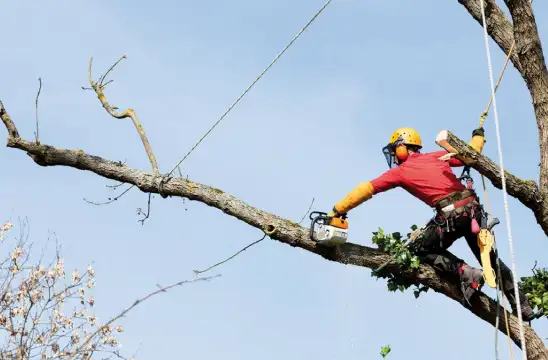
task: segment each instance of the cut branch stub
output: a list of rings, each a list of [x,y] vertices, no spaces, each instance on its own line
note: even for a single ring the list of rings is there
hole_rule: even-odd
[[[93,58],[90,58],[88,73],[90,85],[95,92],[104,109],[113,117],[119,119],[130,118],[132,121],[141,139],[148,157],[151,163],[154,174],[158,176],[159,172],[157,162],[141,122],[139,120],[134,110],[130,108],[122,112],[117,112],[114,107],[109,104],[103,91],[105,87],[109,82],[103,83],[107,76],[121,60],[126,58],[125,54],[114,64],[109,68],[105,75],[100,78],[98,82],[94,82],[92,75],[92,64]]]

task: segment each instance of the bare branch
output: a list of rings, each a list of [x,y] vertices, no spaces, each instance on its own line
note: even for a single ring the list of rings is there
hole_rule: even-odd
[[[314,203],[315,199],[316,198],[313,198],[310,205],[308,209],[299,222],[300,225],[304,220],[310,211]]]
[[[144,222],[148,219],[150,215],[151,205],[151,198],[152,194],[149,193],[148,196],[147,212],[145,214],[140,207],[137,210],[137,214],[139,215],[143,215],[143,218],[137,221],[141,222],[142,225],[144,225]]]
[[[136,129],[140,136],[152,166],[153,171],[155,175],[159,175],[159,171],[156,159],[142,125],[133,109],[129,108],[122,112],[115,111],[116,107],[111,106],[107,101],[106,97],[103,91],[106,84],[102,84],[107,76],[121,60],[126,58],[125,54],[114,64],[109,68],[105,75],[101,77],[97,83],[92,79],[92,64],[93,58],[90,58],[88,73],[90,85],[97,95],[98,98],[105,110],[113,117],[119,119],[130,118],[133,122]]]
[[[107,187],[113,189],[117,189],[119,187],[124,185],[124,183],[116,183],[118,184],[110,185],[104,185]]]
[[[99,82],[99,86],[103,87],[107,85],[106,84],[110,83],[112,80],[108,82],[105,84],[103,84],[104,81],[108,75],[122,60],[128,58],[124,55],[110,67],[107,71],[104,76],[100,77]]]
[[[231,256],[222,261],[219,262],[203,270],[193,270],[196,275],[201,274],[199,273],[204,273],[212,269],[229,261],[234,258],[241,253],[251,247],[262,241],[266,238],[266,234],[261,238],[251,243],[240,250]]]
[[[38,109],[39,97],[41,92],[42,84],[41,78],[39,78],[39,88],[36,97],[35,105],[36,107],[36,132],[35,136],[36,138],[36,142],[39,143],[39,128],[38,113]]]
[[[117,315],[113,317],[106,323],[98,328],[95,332],[88,336],[84,342],[79,347],[67,360],[71,360],[91,342],[100,332],[102,328],[107,327],[118,320],[126,315],[130,311],[138,305],[142,303],[152,297],[162,292],[166,292],[171,289],[175,287],[184,285],[190,283],[201,281],[209,281],[213,279],[222,276],[219,274],[214,276],[213,276],[180,281],[150,293],[142,298],[136,300],[131,306],[127,308]]]
[[[120,194],[113,198],[109,198],[108,201],[100,203],[91,201],[84,198],[83,200],[93,205],[101,206],[102,205],[106,205],[114,202],[121,198],[123,196],[133,188],[135,186],[130,186]]]
[[[20,136],[17,129],[15,125],[8,114],[7,113],[2,102],[0,100],[0,117],[2,120],[8,131],[8,142],[10,138],[11,139],[16,139],[20,138]]]

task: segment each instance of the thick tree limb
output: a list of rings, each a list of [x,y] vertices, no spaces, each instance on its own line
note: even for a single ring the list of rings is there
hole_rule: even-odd
[[[495,0],[484,0],[487,28],[488,33],[495,42],[505,54],[508,54],[514,40],[513,26],[507,16],[497,4]],[[481,5],[480,0],[458,0],[466,9],[475,20],[482,26],[482,22]],[[512,63],[520,73],[523,71],[523,67],[517,54],[513,51],[511,58]]]
[[[538,127],[541,159],[540,172],[540,192],[543,199],[548,199],[548,71],[546,65],[542,47],[532,7],[529,0],[504,0],[509,9],[514,23],[514,37],[516,40],[516,53],[522,66],[520,72],[526,83],[531,95],[532,100]]]
[[[500,167],[487,157],[475,151],[472,147],[449,131],[443,130],[437,136],[436,143],[451,153],[456,157],[488,178],[496,188],[502,189],[502,184],[500,174]],[[522,180],[505,170],[506,186],[508,194],[514,197],[527,207],[532,210],[538,223],[548,236],[548,211],[544,203],[542,202],[540,192],[535,181],[531,180]]]
[[[540,168],[539,185],[536,192],[541,200],[548,200],[548,72],[532,7],[532,0],[505,0],[513,21],[513,25],[494,0],[484,0],[486,5],[485,9],[488,27],[488,34],[507,55],[515,39],[515,48],[510,59],[523,78],[527,86],[531,96],[537,122],[539,137],[540,159],[541,157]],[[458,0],[481,26],[482,21],[480,0]],[[535,213],[537,220],[547,233],[548,213],[544,205],[537,208],[530,207]]]
[[[377,249],[349,243],[336,248],[324,248],[309,239],[309,231],[298,224],[252,206],[220,190],[179,177],[170,179],[163,184],[162,192],[168,196],[175,196],[197,201],[220,210],[262,231],[271,238],[294,247],[298,247],[332,261],[375,269],[390,260],[389,255]],[[41,166],[66,166],[95,173],[99,176],[135,185],[142,191],[148,193],[159,193],[159,188],[162,177],[134,169],[117,162],[107,160],[97,156],[89,155],[82,151],[62,149],[27,141],[11,134],[17,134],[15,126],[2,107],[0,112],[9,134],[7,146],[25,151]],[[460,303],[463,297],[455,280],[443,277],[427,265],[421,265],[417,271],[403,270],[390,262],[383,271],[392,273],[416,284],[421,284]],[[497,304],[486,295],[481,294],[473,300],[471,312],[488,323],[495,325]],[[548,360],[548,351],[542,341],[529,326],[525,325],[527,351],[531,358]],[[508,314],[509,320],[510,335],[516,345],[520,347],[518,318],[512,314]],[[499,329],[505,334],[504,319],[500,314]],[[500,309],[502,315],[504,310]]]

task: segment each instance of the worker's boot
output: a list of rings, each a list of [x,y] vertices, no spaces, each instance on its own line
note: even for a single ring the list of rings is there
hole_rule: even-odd
[[[515,289],[513,281],[513,276],[511,270],[503,262],[499,260],[499,264],[501,273],[503,290],[505,295],[509,302],[511,306],[513,312],[517,317],[517,303],[515,295]],[[530,304],[528,299],[522,291],[518,289],[519,299],[522,316],[523,321],[529,322],[538,317],[538,314],[536,314]]]
[[[529,322],[538,317],[536,313],[535,313],[528,300],[528,299],[522,291],[518,290],[519,296],[520,307],[523,321]],[[517,317],[517,302],[515,297],[514,288],[510,291],[506,291],[505,294],[511,306],[513,312]]]
[[[484,283],[483,275],[481,270],[470,266],[467,264],[463,263],[457,271],[461,284],[461,289],[465,300],[471,307],[470,299],[475,293],[480,291]]]

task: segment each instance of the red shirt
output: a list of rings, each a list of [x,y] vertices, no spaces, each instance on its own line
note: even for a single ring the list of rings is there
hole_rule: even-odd
[[[461,161],[453,157],[448,161],[437,160],[448,152],[443,150],[429,153],[415,153],[409,156],[405,162],[398,166],[389,170],[382,175],[371,181],[376,193],[383,192],[396,187],[401,187],[431,207],[438,200],[454,192],[461,191],[466,188],[453,172],[451,168],[464,165]]]

